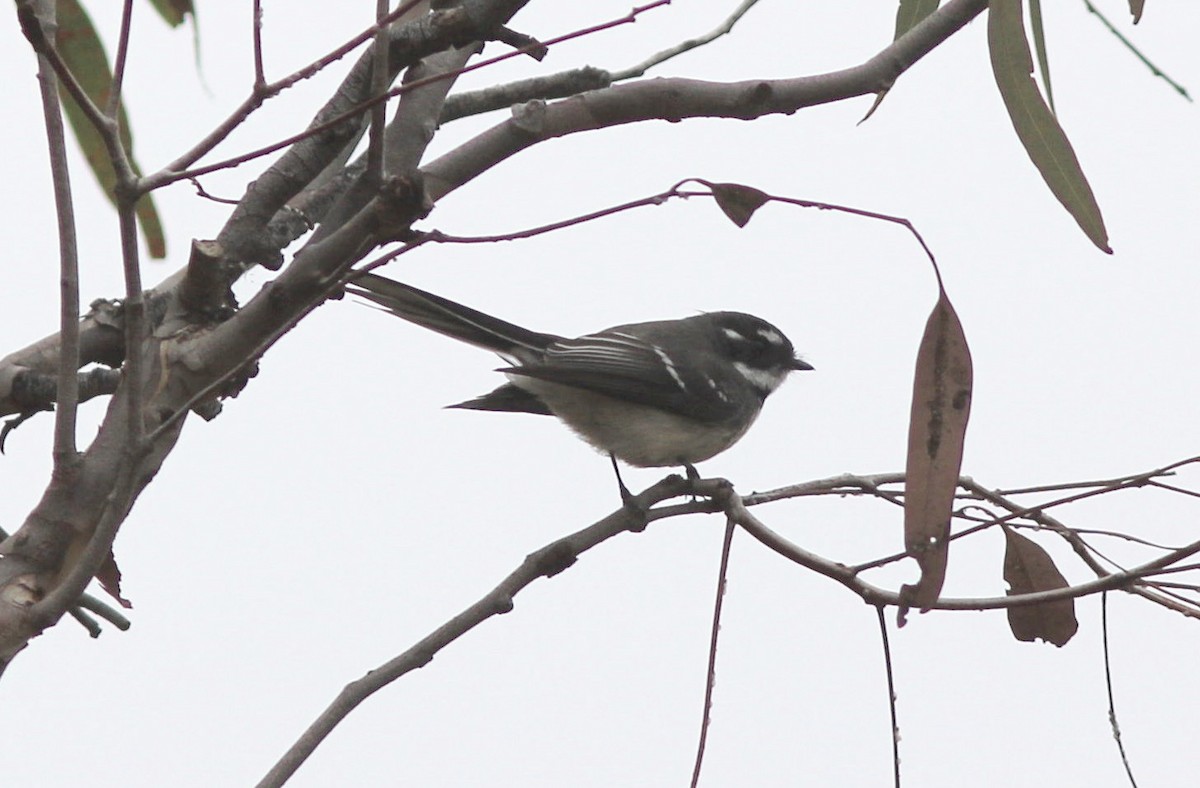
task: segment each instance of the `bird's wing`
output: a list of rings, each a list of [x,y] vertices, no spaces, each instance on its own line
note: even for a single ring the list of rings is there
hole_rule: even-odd
[[[545,347],[562,338],[556,335],[534,332],[416,288],[375,274],[362,273],[346,288],[347,292],[363,297],[380,305],[398,317],[458,340],[513,358],[525,358],[522,349],[539,354]]]
[[[621,331],[618,327],[574,339],[562,339],[548,346],[539,363],[503,369],[507,374],[534,378],[586,390],[620,400],[648,406],[705,422],[718,422],[733,416],[737,409],[724,395],[717,382],[698,375],[685,376],[676,366],[675,361],[662,348]],[[695,389],[706,386],[712,389],[706,393]]]

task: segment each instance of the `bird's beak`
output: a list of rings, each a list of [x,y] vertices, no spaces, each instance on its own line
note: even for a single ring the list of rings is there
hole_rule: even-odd
[[[808,363],[798,358],[793,358],[788,368],[793,371],[809,371],[814,369],[814,367]]]

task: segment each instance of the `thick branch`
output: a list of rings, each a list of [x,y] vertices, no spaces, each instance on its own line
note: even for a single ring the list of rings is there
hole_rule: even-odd
[[[790,114],[804,108],[886,90],[907,69],[987,8],[987,0],[953,0],[862,65],[821,75],[789,79],[717,83],[686,79],[657,79],[617,85],[547,105],[535,101],[514,109],[514,116],[428,164],[423,170],[431,198],[435,201],[513,155],[540,142],[570,134],[648,120],[676,121],[694,117],[721,117],[748,120],[771,114]]]
[[[542,118],[533,110],[498,126],[424,167],[427,187],[435,200],[520,150],[555,136],[641,120],[685,117],[680,112],[687,108],[693,116],[706,115],[747,118],[771,112],[792,112],[803,107],[867,93],[888,86],[906,68],[959,29],[986,6],[985,0],[952,0],[911,31],[860,66],[824,75],[786,80],[724,84],[679,80],[652,80],[602,90],[546,107]],[[286,188],[267,188],[271,178],[293,179],[275,170],[282,169],[282,161],[272,168],[273,175],[259,178],[221,235],[236,234],[248,243],[261,245],[260,251],[269,259],[278,260],[279,250],[321,220],[327,210],[363,168],[352,164],[346,175],[295,202],[296,210],[280,207],[313,172],[300,176]],[[56,360],[57,338],[51,337],[0,361],[0,414],[20,411],[5,403],[5,371],[12,366],[30,366],[33,355]],[[105,337],[106,324],[86,321],[81,327],[83,363],[89,361],[88,348],[108,348],[107,359],[114,355],[110,333]],[[179,282],[174,276],[157,289],[165,297]],[[758,89],[770,94],[760,101],[742,101],[755,96]],[[232,258],[251,258],[254,254],[234,252]],[[504,11],[521,4],[509,0]],[[656,104],[663,95],[669,99],[660,106]],[[393,66],[401,62],[393,52]],[[335,150],[317,152],[335,156]]]
[[[476,51],[474,46],[446,50],[431,56],[410,69],[405,79],[410,82],[424,81],[442,74],[450,75],[443,79],[435,79],[402,96],[395,116],[382,136],[380,168],[393,176],[411,178],[436,131],[438,117],[447,94],[454,84],[456,74]],[[319,241],[336,229],[357,212],[373,197],[380,181],[371,177],[372,170],[368,159],[366,169],[323,217],[311,241]]]
[[[327,236],[303,249],[289,269],[231,319],[214,327],[195,325],[195,332],[165,332],[129,344],[146,370],[122,387],[113,400],[99,435],[84,457],[78,485],[52,485],[24,525],[3,547],[13,567],[32,566],[54,578],[71,543],[89,539],[99,527],[109,533],[170,451],[187,409],[219,394],[225,385],[336,287],[339,275],[373,248],[396,238],[429,207],[417,195],[441,197],[521,149],[555,136],[642,120],[710,116],[752,118],[773,112],[783,112],[884,89],[916,60],[952,34],[987,5],[983,0],[953,0],[863,66],[817,77],[723,85],[685,80],[658,80],[608,88],[546,107],[534,106],[426,167],[431,182],[422,190],[420,179],[396,181]],[[315,138],[305,152],[313,155],[295,169],[278,165],[255,183],[222,233],[218,251],[234,261],[229,276],[236,277],[244,262],[277,261],[280,244],[263,233],[268,221],[345,146],[336,134],[332,141]],[[524,0],[464,0],[457,9],[468,13],[474,31],[491,31],[524,4]],[[18,608],[3,609],[12,617],[0,621],[0,648],[16,648],[20,632],[34,632],[41,622],[21,619]],[[130,457],[128,435],[137,433],[144,417],[152,431],[150,453]],[[185,327],[195,322],[181,309],[168,313],[168,321]],[[176,275],[160,291],[169,298],[183,278]],[[139,293],[127,293],[127,308],[139,309]],[[11,380],[12,370],[0,364],[0,384]],[[398,68],[408,62],[397,56],[391,65]],[[371,82],[362,79],[358,99]],[[433,47],[435,36],[421,39]],[[139,401],[146,406],[130,412]]]
[[[505,108],[532,100],[563,98],[587,91],[607,87],[614,81],[610,72],[594,67],[584,67],[572,70],[454,94],[448,98],[440,118],[442,124],[465,117]]]
[[[348,146],[358,140],[366,115],[347,121],[293,144],[284,155],[254,182],[216,239],[233,260],[279,268],[279,250],[282,246],[264,233],[267,224],[288,201],[318,176]],[[389,84],[401,70],[467,36],[473,29],[470,18],[460,13],[441,13],[397,27],[390,31],[387,80]],[[372,73],[375,57],[370,48],[358,60],[333,97],[314,117],[309,127],[318,126],[361,105],[371,97]]]
[[[56,412],[53,457],[57,473],[69,473],[76,458],[76,415],[80,395],[76,371],[79,367],[79,287],[77,241],[74,212],[57,78],[47,57],[39,54],[38,76],[49,152],[51,179],[54,191],[60,262],[60,335],[62,339],[56,374],[56,398],[61,405]],[[42,28],[51,40],[56,35],[57,23],[55,3],[42,0],[38,10],[42,17]]]

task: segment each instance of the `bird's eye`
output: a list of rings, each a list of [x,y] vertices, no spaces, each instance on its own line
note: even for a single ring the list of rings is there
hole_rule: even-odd
[[[722,333],[729,339],[729,353],[735,360],[744,362],[760,368],[771,366],[774,360],[786,352],[790,357],[787,340],[773,328],[756,326],[736,327],[725,326]]]

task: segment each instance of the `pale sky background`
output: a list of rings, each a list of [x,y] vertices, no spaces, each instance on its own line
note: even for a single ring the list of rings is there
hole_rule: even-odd
[[[191,419],[178,447],[127,521],[115,546],[135,626],[91,640],[69,620],[35,641],[0,680],[0,756],[6,785],[44,787],[252,785],[346,683],[400,652],[493,587],[531,551],[606,514],[618,504],[608,463],[550,419],[441,410],[496,385],[495,358],[346,301],[326,305],[265,356],[260,376],[210,424]],[[629,126],[537,145],[447,198],[422,226],[465,235],[517,230],[654,193],[687,176],[743,182],[774,193],[908,216],[934,249],[973,350],[977,384],[963,472],[992,487],[1117,477],[1197,454],[1200,114],[1128,54],[1079,2],[1044,3],[1057,108],[1105,214],[1115,256],[1098,253],[1051,196],[1018,144],[991,79],[982,17],[912,69],[863,126],[870,97],[758,121],[702,120]],[[422,250],[385,272],[537,330],[576,334],[614,324],[725,308],[757,313],[785,330],[817,371],[796,376],[772,399],[746,440],[700,468],[749,492],[831,475],[902,470],[915,349],[936,289],[921,250],[902,229],[881,222],[771,205],[740,231],[700,199],[645,210],[515,244]],[[291,786],[671,786],[687,784],[699,725],[721,518],[697,515],[606,542],[566,572],[519,595],[513,613],[490,621],[357,709],[292,780]],[[809,574],[739,533],[734,543],[704,786],[890,785],[890,729],[875,612],[835,583]],[[1080,633],[1064,648],[1014,642],[1001,612],[916,615],[893,639],[905,786],[1126,786],[1107,718],[1097,597],[1079,603]],[[201,4],[199,76],[189,30],[169,31],[140,3],[126,89],[140,163],[152,171],[180,153],[243,99],[251,76],[248,2]],[[1123,736],[1141,786],[1195,785],[1200,624],[1119,593],[1109,600],[1115,687]],[[32,56],[10,11],[0,33],[8,274],[0,299],[0,355],[55,330],[58,259]],[[728,37],[654,72],[719,80],[806,75],[859,64],[891,39],[895,3],[763,3]],[[619,69],[720,22],[734,0],[686,0],[645,15],[640,21],[462,81],[468,87],[585,64]],[[785,502],[756,510],[766,523],[806,548],[848,563],[895,552],[902,543],[900,511],[876,502],[831,500]],[[265,25],[268,73],[278,77],[326,51],[369,22],[374,3],[267,3]],[[1066,523],[1181,543],[1196,538],[1198,501],[1142,490],[1057,510]],[[1200,5],[1150,1],[1142,24],[1131,30],[1123,1],[1098,4],[1165,71],[1200,94]],[[0,465],[0,524],[15,530],[48,480],[51,416],[42,416],[11,435]],[[76,159],[84,302],[121,293],[115,218]],[[172,257],[143,267],[152,284],[185,263],[190,238],[214,238],[228,212],[179,184],[157,194]],[[279,97],[219,151],[229,156],[301,129],[344,71],[338,68]],[[1002,535],[990,532],[953,548],[946,595],[1002,595]],[[626,13],[628,1],[531,4],[513,26],[543,39]],[[432,146],[437,154],[505,117],[502,113],[449,125]],[[212,193],[237,198],[264,162],[204,179]],[[1090,577],[1057,540],[1040,536],[1073,583]],[[112,4],[91,2],[98,24],[113,41]],[[85,406],[81,438],[90,438],[103,405]],[[915,575],[909,566],[873,578],[894,587]],[[640,490],[662,474],[631,470],[626,481]],[[245,298],[270,278],[256,271],[240,287]],[[1140,554],[1104,543],[1130,563]],[[1200,488],[1196,470],[1177,481]]]

